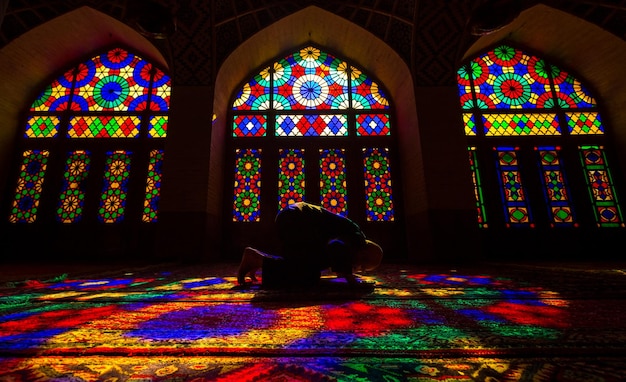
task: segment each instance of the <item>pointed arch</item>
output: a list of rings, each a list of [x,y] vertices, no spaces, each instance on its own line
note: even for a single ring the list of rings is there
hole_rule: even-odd
[[[352,60],[371,73],[375,73],[377,78],[384,84],[389,93],[389,98],[401,100],[401,104],[396,105],[397,127],[401,168],[394,169],[399,179],[403,179],[403,193],[410,193],[413,197],[408,200],[402,212],[406,215],[417,215],[426,209],[427,203],[424,188],[420,186],[424,180],[414,92],[412,78],[407,64],[386,44],[359,26],[315,6],[311,6],[281,20],[258,33],[238,47],[226,60],[220,68],[216,79],[214,103],[213,108],[215,115],[212,132],[209,183],[209,202],[207,207],[210,219],[221,221],[225,201],[222,192],[224,182],[222,169],[230,164],[224,163],[224,145],[229,129],[229,122],[226,117],[227,102],[241,81],[258,66],[287,51],[289,47],[296,47],[311,43],[326,47],[334,52]],[[425,232],[425,223],[417,221],[409,228],[416,231]],[[421,246],[428,242],[428,238],[421,238]],[[219,233],[215,233],[215,239],[219,239]]]

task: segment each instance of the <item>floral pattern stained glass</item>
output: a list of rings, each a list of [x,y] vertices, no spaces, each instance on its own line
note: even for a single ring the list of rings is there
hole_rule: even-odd
[[[250,222],[255,222],[260,220],[260,200],[261,178],[261,150],[247,149],[236,149],[236,155],[234,188],[233,215],[233,221]]]
[[[532,219],[525,190],[522,182],[517,155],[518,147],[495,147],[497,158],[497,167],[499,174],[500,185],[505,217],[507,226],[533,226]]]
[[[588,186],[590,198],[594,206],[594,211],[596,218],[597,225],[600,227],[624,227],[624,222],[620,206],[619,206],[611,175],[607,162],[603,147],[595,145],[579,146],[580,155]]]
[[[84,205],[85,191],[85,181],[89,173],[91,160],[90,153],[84,150],[79,150],[69,153],[65,168],[63,185],[59,199],[59,204],[57,210],[57,220],[63,223],[73,223],[79,221],[82,217]]]
[[[38,209],[48,162],[49,150],[28,150],[23,153],[23,160],[21,164],[20,172],[12,205],[9,221],[13,223],[31,223],[35,221],[37,217]]]
[[[111,138],[133,139],[124,141],[126,147],[161,145],[160,140],[167,137],[168,114],[170,101],[171,81],[169,76],[149,62],[122,48],[113,48],[67,70],[43,89],[31,104],[24,132],[24,146],[32,145],[39,138],[70,139],[63,145],[76,146],[85,138],[102,141],[106,151],[118,152],[117,139],[105,140]],[[87,176],[90,160],[104,160],[96,157],[105,153],[88,153],[81,148],[73,151],[64,167],[63,182],[59,204],[54,210],[58,221],[65,223],[74,223],[82,220],[83,204],[90,196],[79,178]],[[109,185],[101,201],[95,194],[90,200],[101,203],[96,220],[107,222],[122,221],[124,210],[121,189],[125,183],[105,178],[104,182]],[[157,188],[149,191],[153,196],[148,204],[152,218],[143,217],[142,221],[156,221],[161,180],[150,170],[146,182]],[[154,163],[153,150],[147,150],[147,157],[133,157],[133,161],[157,166],[160,172],[160,165]],[[124,161],[128,170],[131,164],[129,155]],[[82,167],[85,172],[80,175],[72,172]],[[50,167],[61,169],[62,165],[58,164]],[[20,221],[12,214],[11,221]],[[116,204],[114,195],[120,198]],[[58,154],[49,156],[57,159]],[[112,158],[106,157],[107,164]]]
[[[538,214],[551,227],[579,227],[581,223],[576,213],[584,209],[593,208],[598,227],[623,226],[614,186],[607,187],[609,169],[596,172],[590,170],[592,160],[585,160],[586,153],[597,160],[605,155],[604,150],[580,149],[582,164],[572,160],[573,155],[561,155],[562,152],[573,153],[580,147],[601,147],[591,143],[600,142],[605,132],[605,127],[595,98],[584,84],[571,73],[539,57],[505,43],[479,55],[457,71],[457,81],[465,133],[475,149],[495,149],[498,153],[496,162],[507,226],[534,225],[525,187],[529,185],[543,185],[541,192],[533,190],[532,195],[543,195],[543,205],[547,208],[548,214]],[[571,199],[567,180],[576,178],[577,186],[584,187],[579,178],[581,164],[584,169],[592,205],[579,206]],[[475,175],[473,181],[478,196],[489,190],[484,190]],[[526,178],[539,176],[540,181],[534,179],[522,188],[522,175]],[[520,138],[515,143],[517,149],[498,147],[502,143],[507,146],[512,144],[511,138]],[[479,168],[475,160],[471,172],[478,172]],[[526,170],[517,165],[522,162],[529,164]],[[545,137],[545,146],[535,146]],[[537,137],[532,143],[524,137]],[[533,150],[538,157],[529,157]],[[538,200],[533,206],[540,207]]]
[[[280,146],[292,138],[307,139],[308,145],[313,145],[309,155],[320,151],[320,203],[332,211],[347,215],[348,188],[346,178],[348,152],[356,149],[346,144],[341,149],[328,147],[337,147],[329,141],[321,141],[327,138],[353,139],[360,136],[385,137],[392,135],[388,100],[379,84],[354,65],[314,46],[307,46],[264,67],[238,90],[232,104],[232,134],[235,150],[243,150],[243,138],[265,137],[270,138],[279,137],[280,141],[271,139],[271,154],[279,156],[278,209],[287,201],[304,199],[306,188],[318,182],[305,182],[305,171],[294,174],[285,168],[286,163],[284,155],[304,165],[304,152]],[[248,221],[249,217],[240,213],[234,204],[233,221]],[[393,204],[385,215],[385,219],[393,220]],[[236,185],[241,185],[241,174],[234,174]],[[389,183],[385,190],[390,194],[386,200],[391,200],[392,191]],[[236,186],[234,191],[236,201],[242,190]],[[355,174],[359,173],[359,163],[355,162]],[[319,144],[315,144],[315,139],[320,139]],[[309,160],[316,160],[314,155]]]
[[[127,199],[128,187],[128,182],[130,175],[131,153],[122,150],[112,152],[108,152],[106,160],[103,186],[100,203],[99,212],[99,218],[102,223],[116,223],[122,221],[124,217]]]
[[[559,153],[561,148],[557,146],[545,146],[543,147],[534,147],[538,154],[542,175],[542,182],[544,187],[545,197],[548,202],[548,214],[551,219],[550,223],[552,227],[559,226],[579,226],[575,218],[573,209],[570,202],[569,193],[569,187],[565,179],[565,175],[563,171]]]
[[[478,223],[480,228],[487,228],[488,226],[486,216],[486,210],[484,201],[484,197],[482,193],[482,183],[481,176],[478,164],[478,160],[476,151],[476,147],[469,146],[468,149],[469,159],[472,178],[474,186],[474,191],[476,202],[477,213],[477,217]]]
[[[348,216],[345,163],[346,160],[344,150],[338,149],[320,149],[320,189],[321,196],[320,201],[321,206],[334,213],[344,216]]]
[[[143,214],[142,221],[145,222],[156,222],[158,219],[158,203],[160,198],[160,194],[162,175],[162,167],[164,152],[164,150],[155,149],[150,152],[150,159],[148,167],[148,173],[146,183]]]
[[[367,221],[394,221],[394,216],[393,201],[391,189],[391,180],[390,167],[387,148],[365,148],[363,151],[363,159],[364,169]]]
[[[282,209],[293,203],[304,201],[305,191],[305,183],[304,170],[305,166],[304,153],[304,149],[279,149],[279,162],[278,185],[279,193],[278,208]]]

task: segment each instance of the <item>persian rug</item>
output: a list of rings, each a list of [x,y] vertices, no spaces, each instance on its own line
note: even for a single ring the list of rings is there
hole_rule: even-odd
[[[626,270],[621,267],[569,267],[562,265],[484,264],[458,267],[386,264],[371,273],[359,275],[365,286],[351,289],[332,274],[326,274],[318,288],[267,291],[257,286],[238,287],[235,277],[237,264],[185,265],[165,264],[153,266],[78,272],[36,278],[4,280],[0,286],[0,381],[454,381],[626,381]]]

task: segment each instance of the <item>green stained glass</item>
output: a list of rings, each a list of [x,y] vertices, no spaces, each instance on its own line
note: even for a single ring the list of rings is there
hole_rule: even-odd
[[[363,166],[365,183],[366,211],[368,221],[394,221],[394,210],[388,148],[366,148],[362,150],[363,158]]]
[[[167,136],[168,116],[157,116],[150,118],[148,129],[148,136],[152,138],[164,138]]]
[[[343,215],[347,215],[346,157],[353,148],[340,149],[332,139],[350,141],[366,136],[370,144],[391,135],[392,126],[389,101],[382,86],[358,67],[315,46],[308,45],[263,67],[236,92],[232,105],[232,143],[235,148],[243,146],[245,142],[255,140],[254,146],[271,147],[270,156],[279,156],[277,198],[280,209],[288,201],[304,199],[306,188],[314,187],[317,193],[317,184],[304,181],[304,150],[287,147],[296,140],[313,149],[308,155],[320,152],[320,203],[329,210]],[[233,221],[258,221],[258,189],[250,185],[257,182],[249,178],[251,174],[235,173]],[[356,175],[360,172],[358,159],[352,164]],[[386,220],[392,220],[393,212],[386,211]],[[287,169],[287,165],[297,165],[295,169]],[[383,196],[384,201],[391,201],[390,196]],[[374,197],[372,192],[372,200],[382,200]],[[257,139],[266,136],[267,140]],[[240,158],[238,163],[246,162]],[[390,192],[391,182],[387,186]]]
[[[279,149],[278,194],[278,206],[279,210],[284,208],[293,203],[304,201],[305,191],[305,175],[304,171],[305,165],[303,149]]]
[[[517,157],[519,148],[515,147],[496,147],[497,161],[497,168],[501,189],[501,193],[506,221],[506,226],[534,226],[524,186],[523,186]]]
[[[597,112],[571,112],[565,114],[566,119],[570,134],[576,135],[604,134],[604,128],[600,116]]]
[[[28,150],[23,153],[23,158],[18,179],[9,219],[10,223],[31,223],[35,222],[37,216],[40,198],[43,188],[44,177],[46,172],[50,152],[46,150]]]
[[[82,219],[84,200],[88,199],[93,191],[83,185],[84,179],[79,179],[75,172],[82,168],[82,176],[87,177],[90,160],[106,161],[107,168],[97,216],[100,222],[115,223],[123,220],[130,169],[130,151],[119,151],[117,146],[121,141],[126,148],[146,143],[139,140],[102,140],[106,138],[137,138],[141,136],[152,138],[165,138],[167,134],[168,115],[172,82],[168,75],[139,56],[123,48],[112,48],[72,67],[46,85],[32,102],[24,131],[24,145],[32,145],[35,139],[47,138],[55,141],[40,140],[37,145],[49,144],[55,147],[70,147],[70,153],[67,158],[62,155],[50,155],[51,160],[67,160],[64,167],[60,163],[50,164],[50,168],[63,173],[48,175],[62,177],[63,181],[58,205],[52,210],[59,222],[74,223]],[[39,203],[37,189],[41,188],[42,177],[40,182],[25,181],[9,218],[12,221],[34,221]],[[100,153],[71,149],[78,145],[85,146],[84,138],[99,139]],[[125,165],[124,180],[112,175],[121,164]],[[45,168],[49,151],[27,150],[46,156],[40,167]],[[158,199],[155,194],[157,187],[153,187],[150,192],[151,204],[155,206]],[[151,183],[160,183],[160,175],[151,174]],[[151,166],[161,167],[152,157],[143,159],[148,160]],[[155,209],[150,218],[155,219]],[[106,158],[95,158],[106,154]],[[148,146],[145,152],[152,152]],[[31,163],[28,167],[32,168],[36,165]]]
[[[150,157],[146,182],[142,221],[152,223],[157,222],[158,214],[158,204],[160,199],[160,195],[162,176],[162,167],[164,151],[155,149],[150,152]]]
[[[585,145],[579,147],[580,156],[587,183],[589,194],[593,207],[596,219],[596,223],[598,227],[625,227],[624,223],[620,206],[619,206],[610,170],[608,166],[603,147],[598,145]]]
[[[130,175],[131,153],[122,150],[108,152],[106,158],[103,185],[98,213],[99,220],[104,223],[116,223],[122,221],[124,217],[127,199],[128,187],[128,182]]]
[[[233,212],[233,221],[238,222],[256,222],[260,221],[260,202],[261,180],[261,150],[257,149],[236,149],[235,154],[235,169]]]
[[[557,119],[556,114],[483,114],[483,123],[485,136],[516,136],[539,135],[561,135],[560,126]]]
[[[345,216],[348,214],[347,205],[346,175],[345,162],[345,151],[342,149],[320,149],[320,204],[325,208],[337,214]]]
[[[71,138],[124,138],[137,137],[139,133],[140,116],[82,116],[72,118],[70,122],[70,127],[67,134]]]
[[[534,147],[538,154],[539,164],[542,174],[542,183],[544,187],[544,193],[551,226],[578,226],[575,218],[573,209],[570,203],[569,196],[569,190],[562,167],[560,156],[560,152],[561,148],[557,146],[544,146],[542,147]]]
[[[483,194],[481,176],[478,164],[478,160],[476,151],[476,147],[471,147],[471,145],[468,149],[470,166],[475,197],[476,201],[477,217],[478,223],[480,228],[487,228],[488,226],[486,216],[486,211]]]
[[[82,216],[85,200],[85,181],[89,173],[91,159],[88,152],[83,150],[70,152],[66,162],[64,174],[64,182],[59,199],[57,210],[57,221],[64,223],[74,223],[81,220]]]
[[[60,120],[58,116],[41,116],[33,116],[29,118],[25,131],[25,136],[28,138],[53,138],[57,136],[59,125]]]

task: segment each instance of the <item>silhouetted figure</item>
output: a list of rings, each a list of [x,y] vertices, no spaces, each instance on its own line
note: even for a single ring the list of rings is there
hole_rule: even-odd
[[[346,217],[331,212],[319,206],[303,202],[291,204],[277,214],[275,221],[276,229],[281,246],[280,256],[268,254],[251,247],[245,247],[237,276],[239,285],[246,285],[246,276],[249,276],[252,282],[258,281],[255,275],[258,270],[262,270],[262,286],[269,288],[280,288],[294,286],[312,286],[318,284],[323,270],[330,269],[349,284],[354,285],[359,283],[352,272],[376,269],[382,260],[383,252],[379,245],[367,239],[358,225]]]

